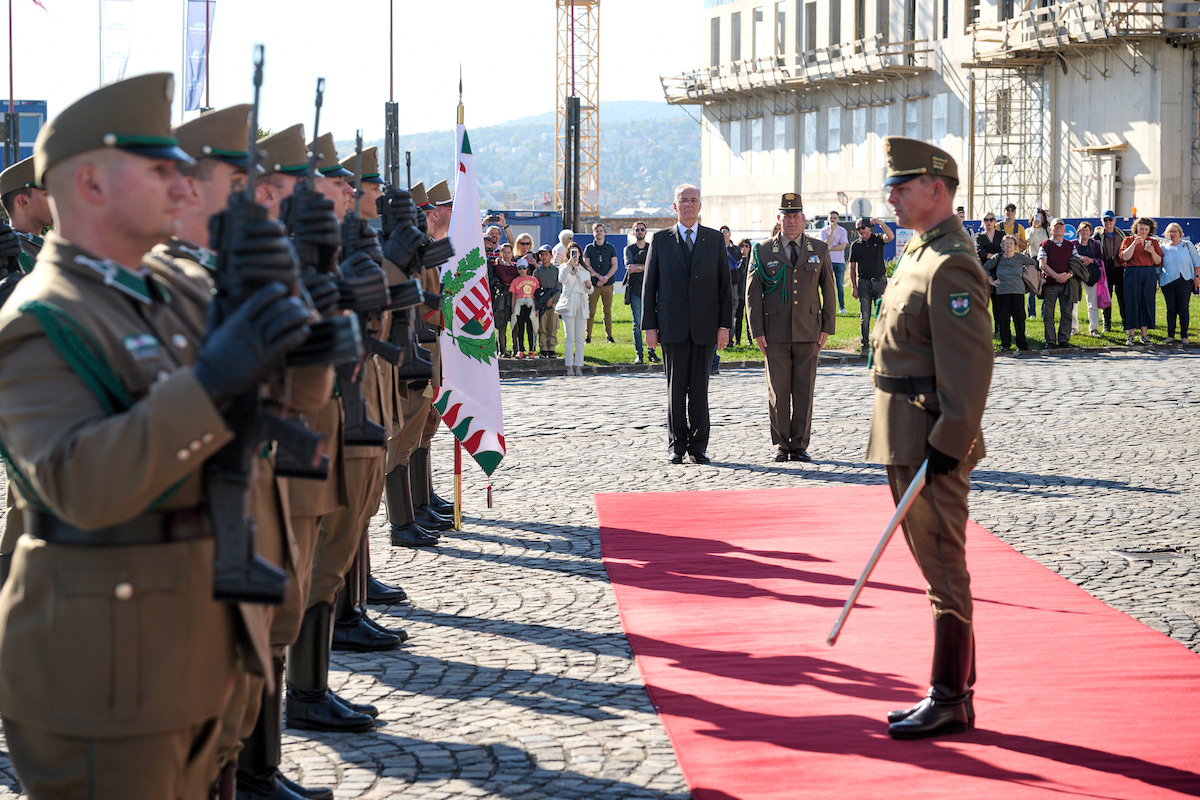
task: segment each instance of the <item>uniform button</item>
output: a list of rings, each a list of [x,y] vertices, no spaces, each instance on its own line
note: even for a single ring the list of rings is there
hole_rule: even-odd
[[[200,440],[193,440],[189,445],[189,447],[192,452],[196,452],[200,450],[203,445]]]
[[[189,343],[187,338],[183,335],[178,333],[172,336],[171,341],[172,345],[178,349],[186,349]]]
[[[201,441],[205,444],[211,443],[215,437],[211,432],[207,432],[201,437]]]
[[[178,460],[183,461],[187,460],[191,455],[191,451],[185,447],[177,451],[176,456]]]
[[[165,370],[160,370],[156,375],[156,381],[160,382],[165,381],[169,377],[169,373]]]
[[[117,584],[114,589],[114,596],[119,600],[126,601],[132,598],[134,592],[134,588],[130,582],[123,581]]]

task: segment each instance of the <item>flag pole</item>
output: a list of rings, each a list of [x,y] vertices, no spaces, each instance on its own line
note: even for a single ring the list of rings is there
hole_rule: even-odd
[[[211,108],[210,93],[210,72],[209,67],[211,59],[211,33],[210,28],[211,10],[211,0],[205,0],[205,10],[206,14],[205,27],[206,40],[205,43],[205,107]]]
[[[455,530],[462,530],[462,446],[457,436],[454,436],[454,520]],[[457,108],[457,123],[460,125],[464,124],[464,108],[462,100],[462,68],[460,62],[459,95],[459,100]],[[457,161],[458,155],[456,152],[456,173],[457,175]],[[490,487],[488,495],[490,508]]]

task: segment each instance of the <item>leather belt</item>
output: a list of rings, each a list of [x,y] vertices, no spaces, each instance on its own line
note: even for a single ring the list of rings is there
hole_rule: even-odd
[[[128,521],[96,530],[83,530],[51,515],[40,512],[30,512],[27,517],[27,534],[53,544],[74,546],[102,547],[173,543],[212,537],[212,533],[206,513],[199,508],[165,512],[148,512]]]
[[[913,377],[909,376],[900,377],[884,375],[874,371],[873,378],[876,387],[888,393],[909,395],[930,394],[936,393],[936,379],[932,376]]]

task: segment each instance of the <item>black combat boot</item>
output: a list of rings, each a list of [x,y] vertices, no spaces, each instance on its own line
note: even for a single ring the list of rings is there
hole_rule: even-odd
[[[407,636],[402,637],[394,633],[384,632],[373,626],[367,624],[360,604],[361,576],[361,550],[360,555],[356,557],[337,596],[335,621],[333,630],[332,649],[339,651],[368,652],[381,652],[396,649]]]
[[[385,497],[388,517],[390,524],[391,542],[393,546],[404,546],[408,547],[429,546],[437,544],[438,538],[436,534],[423,528],[415,522],[408,465],[399,465],[385,476]]]
[[[924,701],[905,709],[890,711],[887,716],[888,722],[893,723],[898,722],[912,715],[923,707]],[[971,666],[967,684],[969,690],[973,689],[976,679],[975,643],[972,625],[971,640]],[[968,722],[968,730],[974,728],[975,713],[973,706],[973,691],[971,691],[966,702]]]
[[[283,659],[276,658],[272,661],[276,688],[271,692],[264,690],[257,721],[254,730],[244,741],[237,763],[236,796],[239,800],[298,800],[303,797],[312,800],[333,800],[333,791],[328,788],[305,788],[286,778],[279,770],[281,759],[283,668]]]
[[[915,739],[963,732],[974,728],[972,677],[974,648],[971,624],[963,622],[951,614],[941,614],[935,620],[935,638],[931,685],[927,697],[915,707],[901,712],[905,716],[895,721],[891,721],[896,712],[889,714],[889,736],[898,739]]]
[[[431,492],[429,453],[428,448],[418,448],[413,452],[408,465],[415,518],[416,522],[422,527],[434,531],[447,531],[453,529],[453,519],[438,514],[430,508]]]
[[[435,513],[453,519],[454,507],[453,503],[442,498],[434,492],[432,482],[432,474],[429,448],[418,448],[413,454],[412,458],[423,460],[424,470],[428,486],[429,508]]]
[[[365,565],[365,603],[370,604],[380,604],[387,605],[400,603],[407,600],[407,594],[402,588],[390,586],[381,582],[372,575],[369,542],[369,535],[364,535],[360,551],[360,557]]]
[[[335,700],[328,687],[328,672],[332,630],[332,607],[327,601],[315,604],[305,612],[298,638],[289,648],[287,663],[287,692],[286,709],[287,723],[290,728],[335,732],[364,732],[374,729],[374,719],[368,715],[355,712]]]

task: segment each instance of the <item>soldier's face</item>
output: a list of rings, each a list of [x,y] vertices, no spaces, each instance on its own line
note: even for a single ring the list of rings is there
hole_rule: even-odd
[[[382,185],[368,182],[363,182],[362,187],[363,194],[360,200],[359,207],[359,212],[362,218],[370,220],[378,217],[377,204],[377,199],[382,195]]]
[[[926,181],[918,178],[906,181],[891,187],[887,199],[895,214],[901,227],[914,227],[915,223],[922,221],[935,209],[936,198],[940,196],[939,188],[943,184],[939,181]]]
[[[334,211],[339,220],[344,217],[352,200],[352,191],[341,177],[322,177],[314,178],[313,184],[315,189],[334,204]]]
[[[777,215],[777,221],[780,225],[782,234],[789,240],[794,240],[799,237],[806,225],[806,220],[803,212],[779,212]]]
[[[52,216],[49,204],[49,195],[45,189],[33,188],[28,199],[28,205],[27,210],[31,221],[36,225],[45,227],[52,224]]]
[[[231,193],[242,190],[245,186],[245,170],[217,160],[213,165],[210,179],[202,181],[189,180],[201,209],[205,220],[210,218],[225,208]]]
[[[102,179],[106,185],[107,215],[110,226],[116,233],[132,241],[149,243],[146,249],[173,236],[177,232],[179,218],[190,191],[174,160],[154,159],[124,153],[113,164]]]

